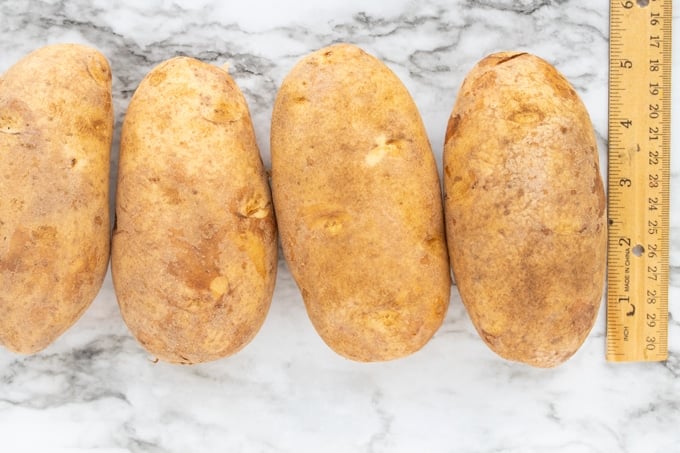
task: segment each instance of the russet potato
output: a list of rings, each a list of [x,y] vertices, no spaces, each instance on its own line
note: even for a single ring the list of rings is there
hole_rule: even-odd
[[[244,347],[255,335],[263,323],[270,305],[275,282],[277,257],[276,228],[269,190],[246,102],[240,90],[226,71],[188,57],[177,57],[162,63],[151,71],[140,84],[129,105],[122,132],[116,208],[117,217],[112,246],[112,270],[114,285],[123,318],[134,335],[145,348],[161,360],[178,363],[198,363],[230,355]]]
[[[526,53],[507,52],[490,55],[475,66],[463,82],[450,118],[445,140],[444,161],[445,210],[449,253],[457,286],[472,321],[484,341],[502,357],[540,367],[556,366],[571,357],[584,341],[595,321],[603,290],[606,257],[606,202],[599,166],[597,144],[588,113],[572,86],[556,69],[542,59]]]
[[[34,353],[45,348],[74,323],[88,307],[100,289],[109,259],[109,161],[113,130],[113,113],[111,93],[111,72],[106,58],[96,50],[82,45],[60,44],[45,47],[32,52],[9,69],[0,79],[0,343],[15,352]]]
[[[450,273],[445,242],[441,194],[437,170],[425,129],[416,106],[405,87],[393,72],[377,59],[352,45],[338,44],[317,51],[303,58],[285,78],[275,101],[271,128],[272,190],[284,255],[302,294],[310,319],[323,340],[337,353],[356,361],[380,361],[403,357],[420,349],[441,325],[449,303]]]

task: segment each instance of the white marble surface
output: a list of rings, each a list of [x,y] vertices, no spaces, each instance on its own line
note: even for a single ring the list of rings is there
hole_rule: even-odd
[[[666,363],[614,365],[604,360],[604,304],[593,332],[580,351],[562,367],[544,371],[502,360],[489,351],[476,334],[454,288],[445,324],[426,348],[408,358],[388,363],[364,364],[346,361],[329,350],[313,330],[290,274],[281,262],[274,300],[267,321],[254,341],[235,357],[197,366],[176,366],[153,362],[128,333],[119,313],[109,276],[96,300],[82,319],[45,351],[33,356],[17,356],[0,348],[0,452],[22,451],[179,452],[579,452],[679,452],[680,446],[680,159],[675,145],[672,192],[670,357]],[[387,62],[406,84],[420,107],[439,163],[447,119],[463,76],[477,60],[497,49],[525,49],[550,60],[573,82],[587,105],[598,133],[603,165],[606,147],[608,3],[588,0],[550,0],[302,1],[250,0],[245,2],[199,1],[36,1],[0,0],[0,73],[32,49],[49,43],[80,42],[96,46],[110,59],[113,71],[117,137],[130,96],[145,73],[162,60],[182,53],[218,64],[229,63],[233,75],[247,95],[264,161],[269,162],[268,138],[271,109],[277,86],[296,60],[308,52],[335,41],[352,41]],[[674,99],[680,91],[677,69]]]

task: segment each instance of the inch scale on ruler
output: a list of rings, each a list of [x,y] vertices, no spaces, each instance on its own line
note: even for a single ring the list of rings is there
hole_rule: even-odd
[[[610,7],[609,143],[608,205],[609,219],[607,317],[607,359],[611,361],[661,361],[667,359],[668,321],[668,290],[669,208],[671,109],[671,46],[672,0],[611,0]]]

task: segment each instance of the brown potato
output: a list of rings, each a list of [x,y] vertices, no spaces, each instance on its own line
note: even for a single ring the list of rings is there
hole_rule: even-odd
[[[436,165],[418,110],[406,89],[393,72],[378,60],[352,45],[340,44],[321,49],[303,58],[283,81],[274,106],[271,135],[272,169],[272,189],[284,254],[303,296],[310,319],[325,342],[339,354],[357,361],[389,360],[405,356],[421,348],[442,324],[449,302],[450,274],[444,236],[441,195]]]
[[[114,285],[123,317],[131,331],[147,350],[162,360],[179,363],[196,363],[217,359],[237,352],[253,338],[263,323],[270,305],[275,282],[277,257],[276,227],[266,178],[245,99],[237,86],[226,71],[187,57],[178,57],[164,62],[151,71],[140,84],[129,105],[122,132],[116,210],[117,218],[112,247],[112,269]]]
[[[66,44],[45,47],[32,52],[9,69],[0,79],[0,343],[16,352],[33,353],[45,348],[73,324],[88,307],[101,287],[109,257],[109,160],[113,129],[113,112],[111,96],[111,72],[106,58],[96,50],[80,45]]]
[[[444,150],[445,211],[449,253],[457,285],[472,321],[484,341],[500,356],[539,367],[551,367],[562,363],[577,351],[594,324],[603,290],[606,246],[605,197],[599,166],[596,140],[587,111],[569,82],[545,61],[526,53],[498,53],[485,58],[475,66],[464,81],[449,121]]]

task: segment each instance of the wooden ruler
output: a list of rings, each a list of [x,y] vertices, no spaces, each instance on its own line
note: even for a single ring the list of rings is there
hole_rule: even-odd
[[[661,361],[667,359],[668,319],[670,139],[671,131],[671,46],[672,0],[610,0],[609,148],[608,201],[609,230],[608,253],[607,334],[607,360],[612,361]]]

